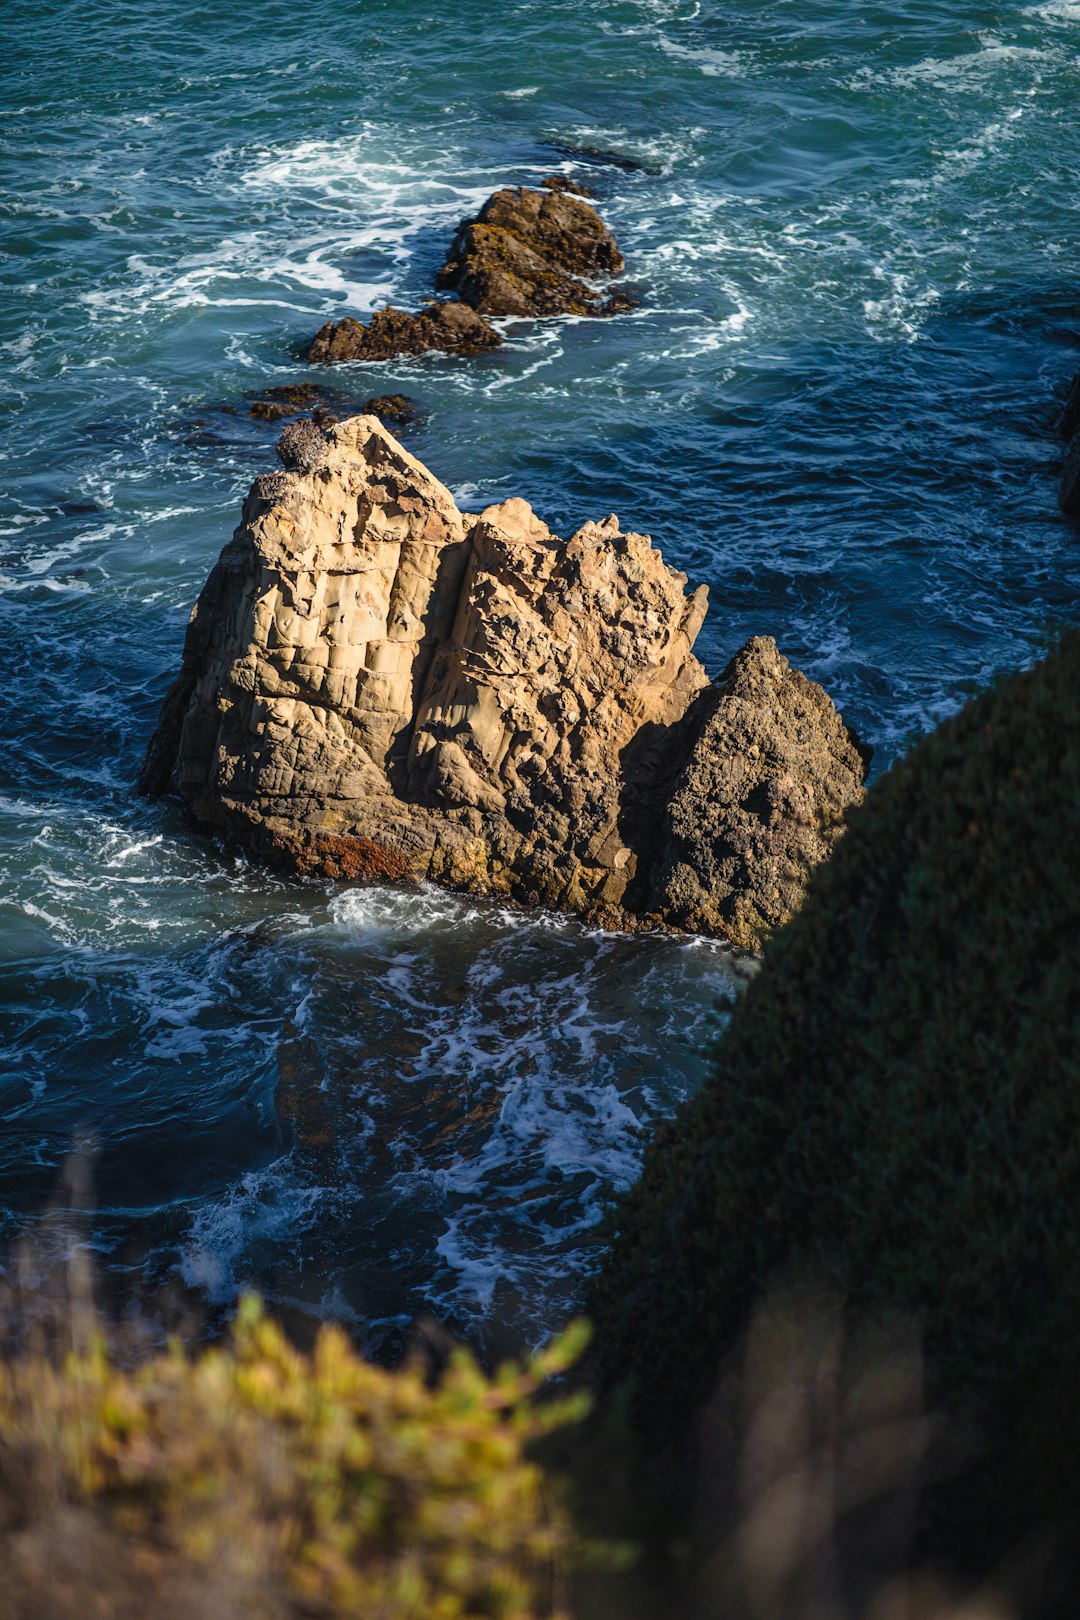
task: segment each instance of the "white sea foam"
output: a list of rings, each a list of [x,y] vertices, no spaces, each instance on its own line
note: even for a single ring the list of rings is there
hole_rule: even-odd
[[[735,983],[733,953],[713,944],[619,937],[591,930],[572,919],[468,900],[433,891],[350,890],[331,901],[329,913],[366,952],[381,956],[380,981],[397,1004],[416,1008],[418,1045],[394,1083],[468,1098],[470,1120],[458,1147],[397,1171],[395,1193],[402,1206],[436,1203],[443,1225],[434,1249],[445,1270],[431,1285],[432,1302],[461,1319],[488,1312],[500,1286],[527,1300],[533,1322],[550,1321],[544,1301],[561,1299],[609,1188],[627,1185],[637,1171],[641,1129],[658,1105],[648,1074],[703,1044],[695,1021],[693,983],[700,977],[713,991],[700,997],[699,1015],[708,1019],[714,999]],[[451,946],[460,964],[461,989],[449,1003],[432,985],[433,963]],[[381,1060],[356,1050],[357,1083],[376,1111],[385,1105],[364,1089],[366,1067],[381,1075]],[[673,982],[684,977],[689,995],[673,990]]]
[[[129,318],[158,309],[270,307],[291,310],[329,312],[339,307],[366,312],[391,298],[418,238],[435,227],[450,235],[464,214],[474,210],[490,192],[495,171],[478,175],[469,185],[435,174],[423,175],[423,165],[384,158],[385,137],[367,125],[360,132],[333,140],[310,140],[259,150],[229,147],[220,152],[210,169],[224,202],[237,192],[262,197],[276,209],[296,209],[298,226],[286,237],[277,225],[229,235],[211,247],[175,260],[155,262],[140,253],[129,256],[125,278],[79,295],[93,315]],[[384,272],[364,278],[351,275],[347,266],[358,258],[382,260]]]
[[[900,336],[910,342],[916,341],[922,334],[926,314],[940,301],[940,291],[932,286],[919,285],[912,276],[876,265],[872,275],[888,287],[880,298],[863,300],[862,305],[869,333],[880,341]]]
[[[425,884],[416,889],[377,885],[349,888],[332,898],[327,909],[332,922],[355,938],[388,939],[415,937],[426,939],[445,931],[450,934],[477,926],[496,935],[525,928],[560,934],[578,926],[565,914],[542,911],[529,911],[495,900],[474,900]]]
[[[1070,25],[1080,23],[1080,0],[1046,0],[1048,2],[1024,9],[1024,15],[1036,16],[1045,21]]]
[[[0,344],[0,352],[16,357],[22,358],[28,355],[39,341],[41,334],[37,329],[28,326],[19,337]]]
[[[218,1199],[207,1200],[194,1212],[190,1232],[181,1250],[180,1273],[189,1285],[203,1290],[213,1303],[229,1303],[245,1280],[244,1265],[255,1245],[268,1242],[275,1244],[294,1239],[311,1224],[323,1204],[334,1197],[332,1190],[297,1180],[289,1157],[284,1157],[264,1169],[245,1174],[237,1187]]]
[[[452,491],[455,502],[462,511],[471,512],[479,512],[488,505],[497,504],[500,500],[505,499],[510,481],[507,477],[485,485],[469,482],[459,484]]]
[[[685,46],[673,41],[661,34],[656,37],[656,45],[667,56],[692,63],[704,76],[741,78],[746,76],[752,69],[744,52],[719,50],[714,48]]]

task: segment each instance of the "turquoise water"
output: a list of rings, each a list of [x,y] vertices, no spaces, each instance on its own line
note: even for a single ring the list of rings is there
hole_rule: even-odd
[[[832,693],[883,763],[998,670],[1030,657],[1050,622],[1076,617],[1080,546],[1053,499],[1054,410],[1080,348],[1079,6],[828,0],[581,0],[572,4],[203,3],[6,3],[3,9],[0,564],[6,716],[0,771],[1,1233],[9,1237],[46,1194],[74,1131],[97,1136],[98,1244],[110,1276],[132,1291],[174,1282],[212,1311],[252,1281],[285,1308],[349,1320],[374,1343],[391,1341],[416,1311],[432,1311],[483,1340],[539,1335],[573,1306],[603,1198],[634,1175],[642,1130],[700,1083],[708,1034],[746,965],[706,942],[600,938],[574,923],[436,895],[284,883],[192,833],[174,807],[140,803],[131,787],[193,602],[254,474],[271,466],[273,432],[234,409],[252,389],[318,375],[296,353],[325,318],[424,297],[456,223],[498,185],[564,171],[591,184],[624,249],[642,307],[612,322],[516,323],[498,355],[348,369],[331,380],[357,397],[402,389],[430,413],[407,441],[470,508],[522,493],[559,532],[614,509],[712,593],[701,653],[715,671],[749,633],[766,633]],[[641,166],[631,170],[566,155],[564,146],[612,149]]]

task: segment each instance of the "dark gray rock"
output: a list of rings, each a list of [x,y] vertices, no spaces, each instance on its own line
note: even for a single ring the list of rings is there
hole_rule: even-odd
[[[771,638],[757,637],[747,642],[703,701],[705,719],[663,815],[652,881],[652,909],[684,928],[725,935],[749,947],[793,914],[800,902],[808,870],[827,856],[841,829],[846,808],[860,797],[866,767],[856,742],[823,689],[789,666]]]

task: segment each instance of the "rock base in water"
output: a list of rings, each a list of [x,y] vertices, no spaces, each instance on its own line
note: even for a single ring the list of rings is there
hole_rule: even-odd
[[[378,361],[402,355],[416,355],[433,351],[464,354],[473,354],[493,350],[503,342],[499,335],[467,302],[439,301],[428,304],[416,315],[389,306],[375,313],[367,326],[350,317],[323,326],[311,341],[304,358],[313,363],[337,363],[349,361]]]
[[[618,274],[624,267],[623,257],[613,237],[589,203],[560,187],[535,190],[521,188],[500,190],[491,197],[474,220],[466,221],[459,229],[448,258],[435,280],[438,290],[451,291],[478,310],[492,316],[608,315],[632,307],[633,301],[625,292],[609,295],[588,284]]]
[[[370,362],[437,351],[469,355],[496,348],[503,340],[483,316],[613,315],[633,307],[636,301],[626,290],[606,291],[595,285],[621,272],[624,260],[614,239],[581,188],[558,175],[542,183],[541,189],[507,188],[492,194],[476,218],[460,225],[449,256],[436,278],[436,290],[456,295],[452,300],[430,303],[416,315],[390,307],[377,312],[366,325],[351,317],[324,325],[307,348],[305,358],[314,363]]]
[[[586,524],[564,543],[518,498],[470,516],[376,419],[365,415],[321,432],[309,422],[290,425],[279,446],[287,471],[256,479],[235,536],[222,553],[192,614],[181,671],[167,697],[142,778],[146,790],[179,792],[201,823],[228,831],[297,871],[347,877],[414,877],[582,912],[615,925],[693,926],[750,945],[797,906],[807,872],[837,836],[845,808],[861,796],[864,766],[853,739],[822,690],[792,671],[765,638],[750,642],[716,686],[691,651],[706,610],[706,588],[691,591],[644,535],[622,533],[616,518]]]

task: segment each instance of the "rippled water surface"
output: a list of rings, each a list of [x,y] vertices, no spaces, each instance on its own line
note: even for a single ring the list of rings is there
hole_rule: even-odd
[[[560,532],[614,509],[712,593],[699,651],[715,671],[749,633],[766,632],[827,688],[885,761],[998,669],[1029,658],[1049,622],[1076,617],[1080,548],[1053,500],[1054,411],[1079,347],[1080,5],[848,0],[553,0],[550,4],[353,0],[159,6],[146,0],[6,1],[3,11],[0,563],[6,724],[0,765],[1,1231],[9,1236],[46,1192],[75,1129],[96,1131],[99,1247],[118,1276],[181,1281],[212,1306],[247,1281],[298,1311],[341,1316],[385,1342],[417,1311],[433,1311],[480,1337],[538,1336],[572,1308],[603,1199],[634,1176],[641,1130],[700,1083],[708,1039],[747,966],[706,942],[602,937],[576,923],[438,895],[291,884],[195,836],[174,808],[137,801],[132,783],[194,599],[255,473],[271,465],[273,432],[235,409],[252,389],[311,376],[296,351],[325,318],[425,296],[455,224],[499,184],[566,172],[592,185],[624,248],[641,309],[610,322],[513,323],[500,354],[349,369],[332,380],[357,396],[403,389],[430,412],[407,441],[471,509],[519,492]],[[639,168],[568,155],[565,147],[613,149]]]

